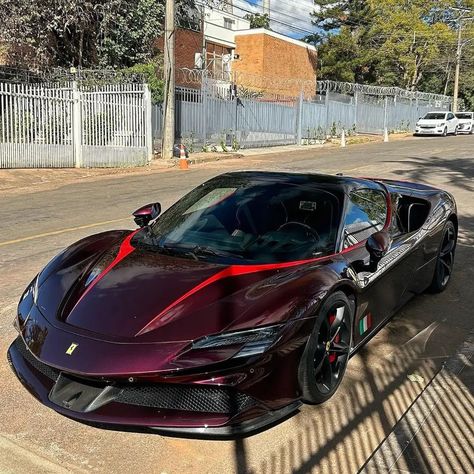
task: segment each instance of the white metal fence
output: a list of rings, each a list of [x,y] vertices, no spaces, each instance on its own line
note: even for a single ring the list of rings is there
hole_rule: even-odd
[[[419,99],[396,96],[379,96],[357,91],[347,94],[328,90],[309,99],[302,97],[292,98],[266,96],[249,98],[234,96],[230,87],[227,94],[216,93],[213,88],[196,89],[179,87],[176,92],[176,139],[185,143],[194,148],[202,146],[206,148],[223,145],[229,147],[235,144],[240,147],[252,147],[303,143],[324,138],[329,135],[340,134],[343,129],[352,132],[383,134],[385,127],[389,131],[413,131],[417,120],[428,111],[450,108],[449,102],[432,99]],[[157,147],[161,138],[162,116],[162,104],[155,104],[153,108],[153,134]]]
[[[49,84],[22,84],[0,83],[0,168],[81,167],[131,166],[144,164],[152,158],[151,102],[150,94],[147,86],[142,84],[121,84],[101,86],[83,86],[73,83],[65,87]]]

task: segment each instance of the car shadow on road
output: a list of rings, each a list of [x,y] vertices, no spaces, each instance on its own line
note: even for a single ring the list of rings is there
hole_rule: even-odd
[[[474,191],[474,157],[460,158],[445,158],[437,156],[427,157],[428,158],[414,157],[407,157],[402,163],[411,167],[410,169],[397,169],[392,171],[392,173],[400,176],[401,178],[416,182],[430,183],[430,178],[434,175],[441,175],[446,181],[449,184],[467,191]],[[386,162],[400,165],[400,161],[386,161]]]
[[[299,414],[271,430],[257,435],[260,439],[253,443],[251,438],[234,441],[235,465],[237,473],[265,474],[321,472],[334,473],[355,473],[363,468],[402,418],[412,433],[420,429],[418,424],[404,416],[426,387],[439,372],[447,360],[455,355],[459,347],[473,331],[472,312],[474,305],[474,294],[471,283],[474,279],[474,216],[461,215],[459,236],[453,278],[445,292],[438,295],[424,294],[416,297],[403,308],[379,334],[350,361],[345,379],[338,392],[329,402],[320,406],[303,406]],[[386,472],[395,465],[416,473],[429,473],[474,472],[474,408],[470,391],[461,377],[454,376],[454,387],[440,400],[428,400],[427,411],[437,405],[437,415],[423,427],[429,450],[415,437],[411,441],[409,450],[399,439],[400,457],[395,460],[381,451],[384,464],[369,472]],[[474,173],[470,159],[446,160],[434,157],[430,160],[415,158],[410,162],[414,169],[396,171],[408,180],[429,182],[425,166],[442,174],[454,186],[471,192]],[[388,345],[392,350],[386,357],[381,353]],[[465,440],[459,447],[452,440]]]

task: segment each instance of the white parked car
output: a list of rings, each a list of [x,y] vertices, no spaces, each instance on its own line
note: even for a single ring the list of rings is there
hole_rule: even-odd
[[[415,135],[438,135],[445,136],[449,134],[457,134],[458,132],[459,119],[451,112],[438,111],[440,112],[429,112],[417,122],[416,126]]]
[[[459,121],[458,128],[458,133],[466,133],[473,134],[474,132],[474,112],[458,112],[460,113],[456,113],[456,117],[457,117]]]

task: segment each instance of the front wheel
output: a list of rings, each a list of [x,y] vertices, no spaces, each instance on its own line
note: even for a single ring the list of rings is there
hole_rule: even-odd
[[[446,137],[448,135],[448,131],[447,127],[445,127],[443,133],[443,137]]]
[[[316,317],[316,322],[313,330],[309,338],[299,366],[299,378],[303,401],[310,404],[319,404],[325,402],[334,395],[342,380],[347,366],[352,340],[352,327],[353,311],[351,302],[343,292],[336,292],[330,295],[322,305]]]
[[[435,270],[432,282],[429,288],[430,293],[439,293],[445,290],[451,278],[454,264],[454,260],[457,238],[455,226],[452,221],[448,221],[443,232],[443,236],[438,254]]]

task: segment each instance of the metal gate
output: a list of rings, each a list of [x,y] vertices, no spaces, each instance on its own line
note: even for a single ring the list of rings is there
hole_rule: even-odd
[[[0,83],[0,168],[88,167],[129,166],[143,165],[152,158],[151,99],[147,85],[141,84],[119,84],[88,87],[72,83],[65,86],[46,84],[20,84]]]

